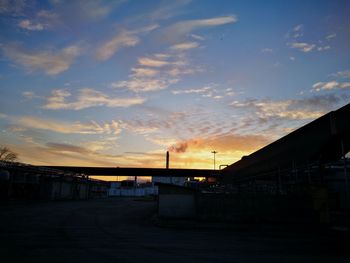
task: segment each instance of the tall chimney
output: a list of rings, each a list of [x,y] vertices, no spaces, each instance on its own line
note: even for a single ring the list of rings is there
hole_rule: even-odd
[[[169,151],[167,151],[166,154],[166,169],[169,169]]]

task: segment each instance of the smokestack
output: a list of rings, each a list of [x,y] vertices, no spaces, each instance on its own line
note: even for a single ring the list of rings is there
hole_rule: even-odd
[[[167,151],[166,154],[166,169],[169,169],[169,151]]]

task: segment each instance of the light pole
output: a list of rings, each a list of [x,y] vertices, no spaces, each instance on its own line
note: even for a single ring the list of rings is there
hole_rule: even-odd
[[[215,157],[216,153],[219,153],[217,152],[214,150],[215,151],[210,152],[214,154],[214,170],[216,170],[216,165],[215,160],[216,162]]]

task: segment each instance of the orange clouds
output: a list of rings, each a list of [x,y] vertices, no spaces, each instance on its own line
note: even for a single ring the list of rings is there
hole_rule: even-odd
[[[218,136],[203,138],[196,138],[178,142],[167,149],[171,152],[170,159],[170,167],[189,168],[204,168],[209,169],[213,167],[213,155],[210,151],[215,150],[218,152],[217,156],[217,168],[221,165],[231,164],[241,158],[242,156],[247,155],[255,151],[271,142],[271,139],[262,135],[248,135],[227,134]]]
[[[271,140],[266,137],[262,135],[241,135],[229,134],[227,135],[221,135],[213,137],[205,138],[199,138],[193,139],[186,141],[179,142],[169,148],[170,151],[178,153],[183,152],[189,151],[204,150],[210,150],[214,149],[218,151],[225,152],[232,152],[236,151],[249,152],[256,150],[269,143]]]

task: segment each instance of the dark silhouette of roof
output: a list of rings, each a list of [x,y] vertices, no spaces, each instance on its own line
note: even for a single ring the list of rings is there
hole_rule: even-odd
[[[339,160],[343,154],[349,152],[350,148],[350,103],[335,111],[332,111],[313,121],[283,137],[251,154],[249,156],[245,156],[240,160],[222,170],[224,181],[231,181],[237,178],[247,177],[262,174],[292,166],[293,164],[298,166],[311,164],[316,162],[323,163]]]

